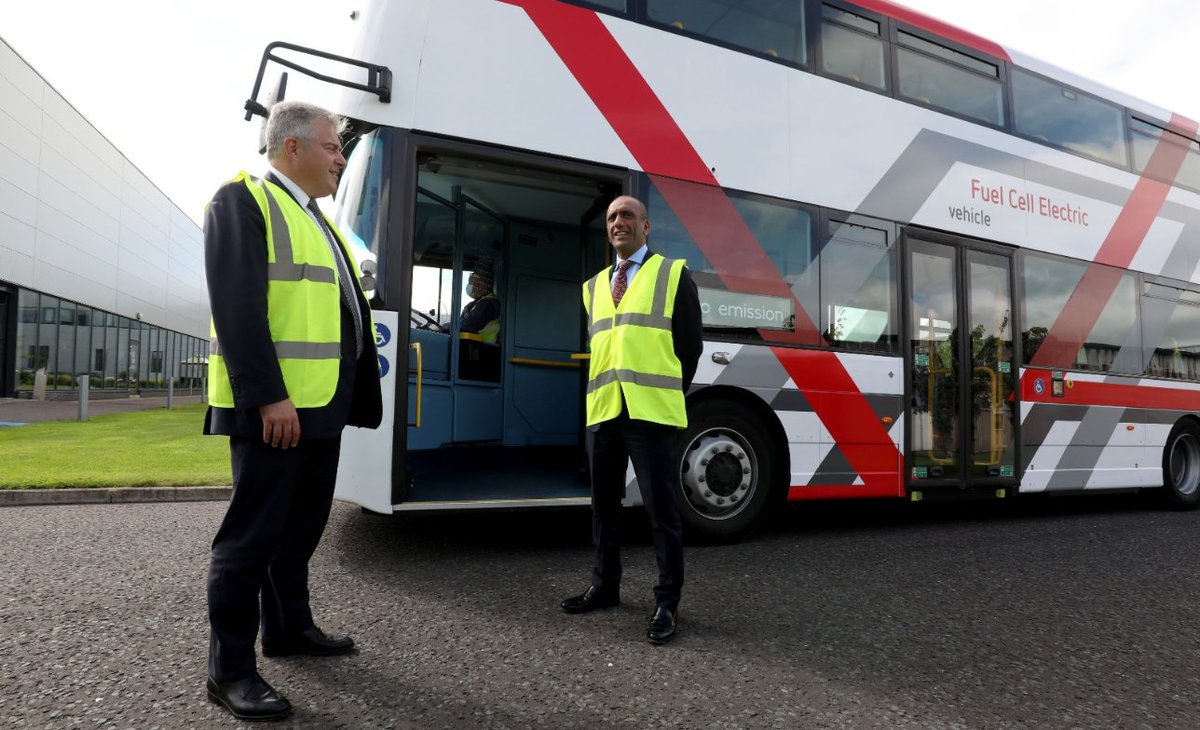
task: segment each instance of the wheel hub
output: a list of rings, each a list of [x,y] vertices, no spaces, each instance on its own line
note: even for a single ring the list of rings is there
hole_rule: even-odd
[[[754,461],[737,436],[720,430],[712,430],[698,435],[684,453],[681,468],[681,478],[688,500],[698,511],[712,518],[725,518],[737,513],[745,503],[755,484]]]

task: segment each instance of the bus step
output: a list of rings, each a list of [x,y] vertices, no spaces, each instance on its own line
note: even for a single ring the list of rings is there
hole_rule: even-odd
[[[909,497],[911,502],[931,501],[1006,499],[1011,495],[1013,490],[1007,487],[963,487],[965,488],[918,490],[910,490]]]

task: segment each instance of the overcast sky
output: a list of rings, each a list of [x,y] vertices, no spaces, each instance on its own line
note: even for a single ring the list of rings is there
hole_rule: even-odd
[[[242,105],[250,93],[262,50],[275,39],[328,49],[343,48],[354,27],[349,15],[363,0],[209,0],[181,2],[162,0],[5,0],[0,15],[0,35],[187,214],[198,222],[214,188],[242,168],[261,172],[264,163],[256,153],[258,124],[243,121]],[[1200,90],[1190,52],[1200,40],[1200,3],[1195,0],[905,0],[904,4],[1005,45],[1200,121]]]

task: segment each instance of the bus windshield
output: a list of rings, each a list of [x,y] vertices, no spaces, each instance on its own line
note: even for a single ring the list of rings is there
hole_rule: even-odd
[[[362,137],[352,151],[342,175],[337,194],[334,219],[339,231],[344,235],[360,269],[366,273],[374,268],[377,273],[379,254],[382,238],[380,226],[384,196],[382,191],[385,172],[385,161],[389,147],[386,130],[377,130]],[[363,283],[368,297],[372,296],[379,283],[368,278]]]

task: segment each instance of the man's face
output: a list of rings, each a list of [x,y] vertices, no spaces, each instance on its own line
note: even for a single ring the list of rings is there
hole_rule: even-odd
[[[307,141],[291,138],[284,141],[290,170],[282,170],[312,198],[321,198],[336,192],[340,175],[347,163],[341,152],[340,140],[334,127],[323,119],[315,119],[312,124],[312,137]]]
[[[468,279],[467,294],[473,298],[478,298],[487,294],[490,290],[490,281],[476,274],[471,274]]]
[[[638,250],[645,244],[650,227],[649,221],[644,208],[637,199],[627,196],[621,196],[612,202],[608,208],[606,222],[609,240],[620,258],[627,258]]]

